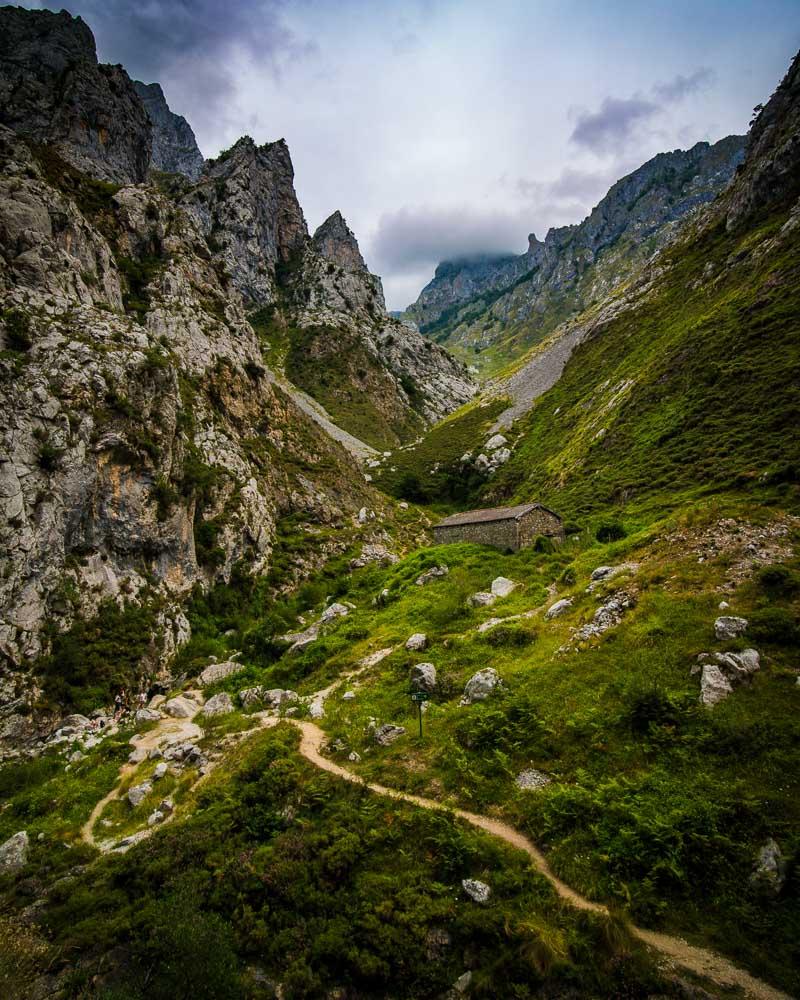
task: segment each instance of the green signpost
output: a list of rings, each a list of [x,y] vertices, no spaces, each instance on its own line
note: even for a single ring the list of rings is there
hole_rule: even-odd
[[[423,735],[423,722],[422,713],[423,703],[430,700],[430,693],[423,691],[412,691],[411,696],[412,700],[417,704],[419,717],[419,734],[421,739]]]

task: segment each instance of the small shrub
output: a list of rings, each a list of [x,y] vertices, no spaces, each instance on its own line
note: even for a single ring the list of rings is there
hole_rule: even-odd
[[[747,632],[747,639],[757,642],[788,646],[793,646],[800,643],[800,628],[794,614],[783,608],[773,607],[753,612],[749,617],[749,624]]]
[[[40,443],[37,450],[37,462],[39,466],[44,472],[51,473],[55,471],[59,464],[62,453],[62,451],[50,442],[45,440]]]
[[[30,320],[27,314],[17,308],[11,308],[3,312],[2,317],[6,330],[6,337],[9,349],[21,353],[29,351],[33,343],[30,333]]]
[[[536,630],[517,626],[499,625],[483,634],[483,641],[493,647],[521,647],[533,643],[537,637]]]
[[[757,577],[760,587],[771,595],[778,595],[789,596],[800,590],[800,574],[791,570],[785,565],[778,564],[764,567],[760,570]]]
[[[565,586],[573,586],[577,581],[577,576],[574,567],[570,565],[565,568],[559,578],[560,583]]]
[[[534,552],[545,554],[553,554],[556,550],[556,545],[552,538],[542,535],[538,535],[535,540],[532,547]]]
[[[620,521],[609,521],[603,523],[597,528],[595,536],[597,541],[601,543],[607,543],[620,540],[626,537],[626,532]]]
[[[152,494],[157,506],[157,517],[159,521],[165,521],[172,509],[179,499],[179,495],[173,486],[165,476],[160,476],[157,480],[152,489]]]

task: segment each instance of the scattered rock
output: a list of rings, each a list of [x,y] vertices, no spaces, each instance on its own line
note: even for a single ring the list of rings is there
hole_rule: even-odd
[[[324,718],[324,697],[321,695],[316,695],[309,704],[309,715],[312,719],[317,720]]]
[[[407,640],[405,644],[405,649],[409,651],[423,651],[427,646],[427,636],[423,633],[413,633]]]
[[[226,692],[220,692],[209,699],[205,704],[202,710],[203,714],[207,717],[213,717],[230,713],[235,709],[230,695]]]
[[[692,673],[701,672],[701,687],[700,702],[710,707],[723,700],[731,694],[735,686],[749,679],[760,667],[760,657],[755,649],[749,648],[739,652],[717,653],[702,653],[698,656],[696,665],[692,669]]]
[[[356,751],[351,751],[348,755],[348,759],[350,762],[357,763],[361,761],[361,757]]]
[[[244,670],[244,665],[231,660],[225,662],[209,664],[200,674],[198,680],[201,686],[208,686]]]
[[[166,714],[174,718],[192,718],[196,713],[198,709],[198,705],[192,700],[184,696],[177,696],[164,703],[164,710]]]
[[[636,572],[639,568],[640,563],[634,562],[624,562],[614,566],[602,566],[598,567],[592,572],[590,584],[587,588],[587,592],[593,592],[600,584],[609,580],[625,572]]]
[[[480,880],[472,879],[464,879],[462,882],[462,887],[467,896],[475,902],[482,904],[487,903],[491,895],[491,890],[490,886]]]
[[[423,586],[434,580],[447,576],[449,572],[449,567],[443,564],[431,568],[420,575],[415,582],[417,586]]]
[[[509,595],[515,589],[516,584],[509,579],[501,576],[492,581],[491,588],[492,595],[499,598],[503,598]]]
[[[410,673],[410,682],[413,689],[432,693],[436,688],[436,669],[433,663],[426,662],[412,666]]]
[[[519,773],[516,779],[516,786],[523,790],[537,790],[543,788],[551,782],[550,778],[542,772],[535,769],[527,769]]]
[[[339,603],[333,603],[322,612],[321,619],[321,623],[328,623],[337,617],[349,615],[349,609],[346,605]]]
[[[468,600],[469,605],[473,607],[482,607],[491,606],[497,599],[494,594],[487,592],[477,592],[471,596]]]
[[[155,747],[150,750],[148,754],[148,758],[152,760],[160,759],[163,755],[162,751],[159,747]]]
[[[171,815],[174,810],[174,802],[172,797],[165,797],[159,804],[158,809],[165,815]]]
[[[730,608],[730,604],[726,601],[724,600],[720,602],[718,606],[719,610],[726,610]]]
[[[147,749],[143,747],[137,747],[129,754],[128,763],[137,765],[147,759],[148,753]]]
[[[506,438],[501,434],[496,434],[490,438],[485,445],[485,451],[494,451],[504,446],[508,443]]]
[[[572,607],[574,603],[574,598],[563,598],[551,605],[545,613],[545,617],[547,620],[551,620],[568,612]]]
[[[168,766],[166,762],[161,762],[157,764],[152,776],[152,780],[158,780],[164,777],[168,770]]]
[[[464,994],[469,990],[472,980],[472,972],[468,970],[458,977],[458,978],[453,985],[453,989],[459,994]]]
[[[342,696],[342,701],[350,701],[354,700],[356,696],[354,690],[347,690]]]
[[[625,591],[618,591],[606,599],[604,603],[596,610],[591,622],[587,623],[574,631],[570,642],[561,647],[560,651],[567,651],[572,645],[598,637],[620,622],[624,613],[635,605],[635,599],[633,595]]]
[[[386,723],[378,728],[375,732],[374,737],[376,742],[382,746],[387,746],[391,744],[401,737],[406,732],[405,727]]]
[[[779,846],[773,838],[769,838],[759,851],[755,867],[751,879],[751,884],[766,890],[772,894],[777,895],[783,886],[786,876],[786,863]]]
[[[715,634],[717,640],[723,641],[737,638],[744,634],[748,626],[748,621],[744,618],[733,616],[722,616],[717,618],[714,624]]]
[[[128,790],[127,797],[131,806],[135,808],[149,795],[152,790],[152,786],[150,782],[145,782],[132,787]]]
[[[27,863],[28,858],[29,840],[27,831],[20,831],[5,841],[0,847],[0,873],[12,873],[21,870]]]
[[[155,810],[148,818],[147,823],[149,827],[151,827],[157,824],[162,822],[164,818],[164,814],[159,810]]]
[[[362,568],[370,564],[376,564],[382,566],[388,566],[397,563],[399,557],[388,549],[385,545],[378,543],[368,543],[363,546],[360,555],[350,561],[349,566],[351,570]]]
[[[138,709],[135,715],[135,722],[140,723],[155,722],[162,718],[161,712],[148,708]]]
[[[78,763],[85,759],[85,754],[79,750],[75,750],[68,758],[70,764]]]
[[[494,668],[486,668],[477,672],[470,678],[465,686],[464,693],[460,705],[467,705],[487,699],[498,687],[501,683],[500,677]]]

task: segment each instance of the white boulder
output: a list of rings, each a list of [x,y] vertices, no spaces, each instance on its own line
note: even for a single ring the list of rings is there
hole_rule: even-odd
[[[556,602],[548,608],[545,614],[545,620],[551,620],[560,616],[568,612],[572,607],[574,602],[573,598],[563,598]]]
[[[496,597],[503,598],[509,595],[516,587],[515,583],[509,579],[501,576],[494,579],[491,585],[491,593]]]
[[[498,433],[493,436],[485,443],[485,451],[492,451],[501,448],[507,444],[507,440],[503,435]]]
[[[240,672],[244,669],[244,665],[234,661],[226,661],[224,662],[211,664],[202,671],[199,676],[199,683],[203,686],[207,686]]]
[[[166,714],[174,718],[192,718],[198,710],[198,706],[196,702],[189,698],[181,695],[173,698],[166,702],[163,707]]]
[[[486,668],[477,672],[470,678],[465,686],[464,692],[460,705],[467,705],[487,699],[498,687],[501,683],[500,677],[494,668]]]
[[[27,864],[29,844],[29,839],[27,831],[19,831],[0,845],[0,873],[12,873],[20,870]]]
[[[410,674],[410,682],[413,689],[432,693],[436,688],[436,669],[433,663],[426,662],[414,665],[411,669]]]
[[[491,889],[489,885],[477,879],[464,879],[462,882],[462,887],[466,895],[476,903],[484,904],[489,901],[491,894]]]
[[[427,636],[423,633],[414,633],[406,640],[405,647],[406,650],[415,652],[422,651],[427,647]]]
[[[230,695],[226,692],[220,692],[208,700],[205,704],[202,710],[203,714],[207,717],[213,717],[230,713],[235,709]]]
[[[735,616],[722,616],[717,618],[714,624],[715,634],[717,640],[723,641],[737,638],[744,634],[748,626],[748,621],[743,618]]]

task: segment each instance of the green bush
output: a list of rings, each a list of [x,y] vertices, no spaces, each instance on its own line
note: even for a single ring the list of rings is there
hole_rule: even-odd
[[[484,642],[493,647],[520,647],[528,645],[535,641],[537,634],[534,629],[510,625],[498,625],[483,634],[482,638]]]
[[[800,628],[796,617],[785,608],[773,607],[752,612],[749,617],[749,623],[746,638],[752,641],[785,646],[793,646],[800,643]]]
[[[620,540],[626,537],[626,532],[621,522],[617,521],[607,521],[599,525],[595,534],[596,540],[601,543],[605,543]]]
[[[768,593],[775,596],[789,596],[800,590],[800,574],[781,564],[762,567],[757,576],[759,585]]]
[[[2,319],[5,326],[8,349],[21,353],[29,351],[33,344],[29,316],[21,310],[16,308],[11,308],[3,311]]]

